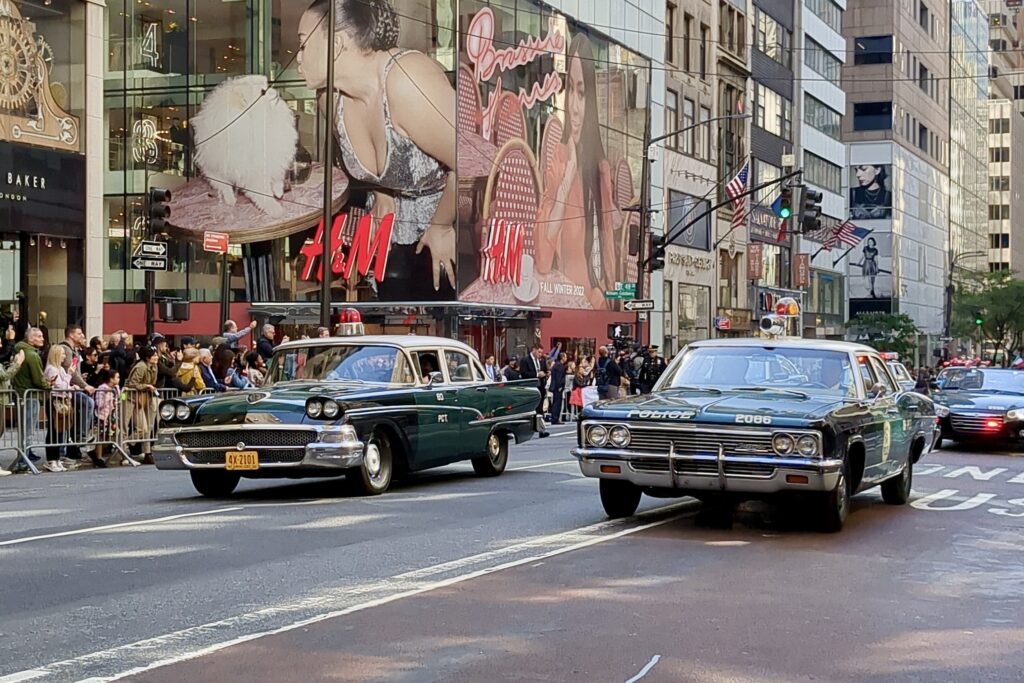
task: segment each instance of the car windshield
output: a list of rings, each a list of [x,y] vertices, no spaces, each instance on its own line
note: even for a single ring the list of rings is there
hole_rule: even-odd
[[[746,347],[733,346],[715,347],[689,348],[683,356],[666,374],[657,388],[662,390],[675,388],[692,387],[722,390],[738,389],[779,390],[811,395],[823,395],[839,397],[854,397],[856,393],[849,357],[846,353],[811,349],[750,346]]]
[[[389,384],[411,384],[415,382],[415,377],[399,348],[383,345],[345,344],[341,345],[315,345],[280,349],[276,351],[269,365],[265,386],[292,381],[346,381],[360,383]]]
[[[999,370],[970,368],[944,371],[940,376],[942,389],[953,391],[974,391],[998,393],[1008,393],[1024,395],[1024,372],[1012,370]]]

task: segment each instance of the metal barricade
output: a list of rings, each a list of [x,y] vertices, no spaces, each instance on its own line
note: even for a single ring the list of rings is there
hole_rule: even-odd
[[[78,460],[84,458],[84,450],[99,449],[101,454],[108,446],[125,456],[117,437],[117,430],[112,428],[118,418],[118,409],[116,405],[108,407],[105,403],[112,398],[99,392],[112,391],[107,388],[103,388],[92,395],[81,389],[61,390],[29,390],[20,397],[20,419],[22,452],[27,456],[45,454],[46,461],[58,461],[62,457]],[[100,403],[101,411],[97,411],[97,398]]]
[[[14,470],[19,463],[33,473],[38,474],[38,470],[27,455],[23,448],[21,403],[16,392],[9,390],[0,391],[0,454],[5,458],[13,456],[6,466],[0,460],[0,467]]]
[[[134,448],[137,454],[148,455],[156,439],[159,426],[159,407],[164,401],[214,393],[214,389],[206,389],[202,391],[182,393],[178,390],[172,389],[159,389],[155,394],[141,389],[125,389],[122,393],[122,404],[124,408],[124,422],[125,426],[120,441],[123,451],[130,451]]]

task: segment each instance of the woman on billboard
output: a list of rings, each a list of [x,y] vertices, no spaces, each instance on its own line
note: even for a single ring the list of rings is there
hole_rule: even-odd
[[[299,20],[299,68],[311,90],[326,91],[329,87],[337,101],[333,131],[353,187],[368,189],[367,207],[378,223],[389,214],[395,214],[388,263],[377,291],[381,300],[424,299],[455,299],[456,211],[456,181],[455,92],[440,65],[422,52],[399,48],[399,20],[390,0],[315,0]],[[328,35],[335,41],[335,72],[333,85],[326,82]],[[336,25],[328,30],[326,22],[329,1],[335,2]],[[432,281],[432,289],[423,285]]]
[[[544,194],[539,207],[537,224],[536,267],[539,273],[546,274],[556,269],[574,283],[585,286],[585,294],[595,310],[607,308],[603,290],[613,289],[618,276],[614,246],[614,226],[621,223],[621,214],[615,205],[611,169],[605,155],[599,125],[594,52],[587,37],[579,33],[570,43],[565,104],[565,122],[562,139],[553,152],[549,166],[545,170]]]

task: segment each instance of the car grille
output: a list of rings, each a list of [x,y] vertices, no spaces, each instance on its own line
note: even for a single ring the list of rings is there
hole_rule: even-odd
[[[297,463],[302,461],[305,456],[305,449],[280,449],[272,450],[258,451],[260,464],[283,463]],[[188,460],[193,464],[223,465],[225,461],[225,452],[211,451],[186,451],[185,454]]]
[[[952,427],[955,431],[977,433],[997,431],[1003,428],[1004,416],[1000,415],[972,414],[952,414],[950,417]],[[994,427],[988,426],[988,423],[993,421],[998,424]]]
[[[178,442],[184,449],[204,449],[211,448],[236,449],[240,443],[247,449],[273,448],[277,449],[284,448],[304,450],[307,445],[317,440],[317,432],[310,430],[272,430],[260,429],[216,430],[205,431],[201,430],[179,432],[176,436]]]
[[[630,450],[652,453],[669,453],[671,443],[675,453],[679,455],[717,454],[721,445],[726,454],[741,454],[774,455],[770,434],[762,432],[746,432],[738,429],[726,432],[686,431],[659,429],[643,429],[631,428]]]
[[[769,478],[775,474],[775,469],[772,465],[753,463],[733,462],[725,461],[724,466],[724,473],[729,476],[756,477]],[[718,476],[717,462],[699,460],[695,461],[676,460],[674,466],[676,474],[683,475],[693,475]],[[634,471],[653,473],[668,473],[668,459],[652,458],[635,458],[629,462]]]

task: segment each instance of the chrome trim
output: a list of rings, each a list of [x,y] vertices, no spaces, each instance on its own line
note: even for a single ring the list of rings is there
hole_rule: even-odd
[[[717,457],[717,464],[719,488],[723,491],[726,489],[727,483],[725,468],[725,461],[724,446],[720,445]],[[670,464],[670,469],[675,470]]]
[[[820,459],[816,458],[797,458],[746,456],[727,456],[722,459],[725,464],[742,464],[761,465],[787,469],[828,470],[843,467],[843,460],[839,458]],[[617,460],[628,463],[635,458],[663,458],[670,463],[677,461],[710,462],[717,462],[719,456],[680,456],[674,454],[669,458],[663,453],[640,452],[612,449],[582,448],[577,447],[571,450],[571,454],[579,460]],[[726,475],[729,477],[737,475]]]
[[[503,416],[497,416],[473,421],[469,424],[476,426],[501,422],[518,422],[532,419],[536,412],[531,410],[532,411]]]

